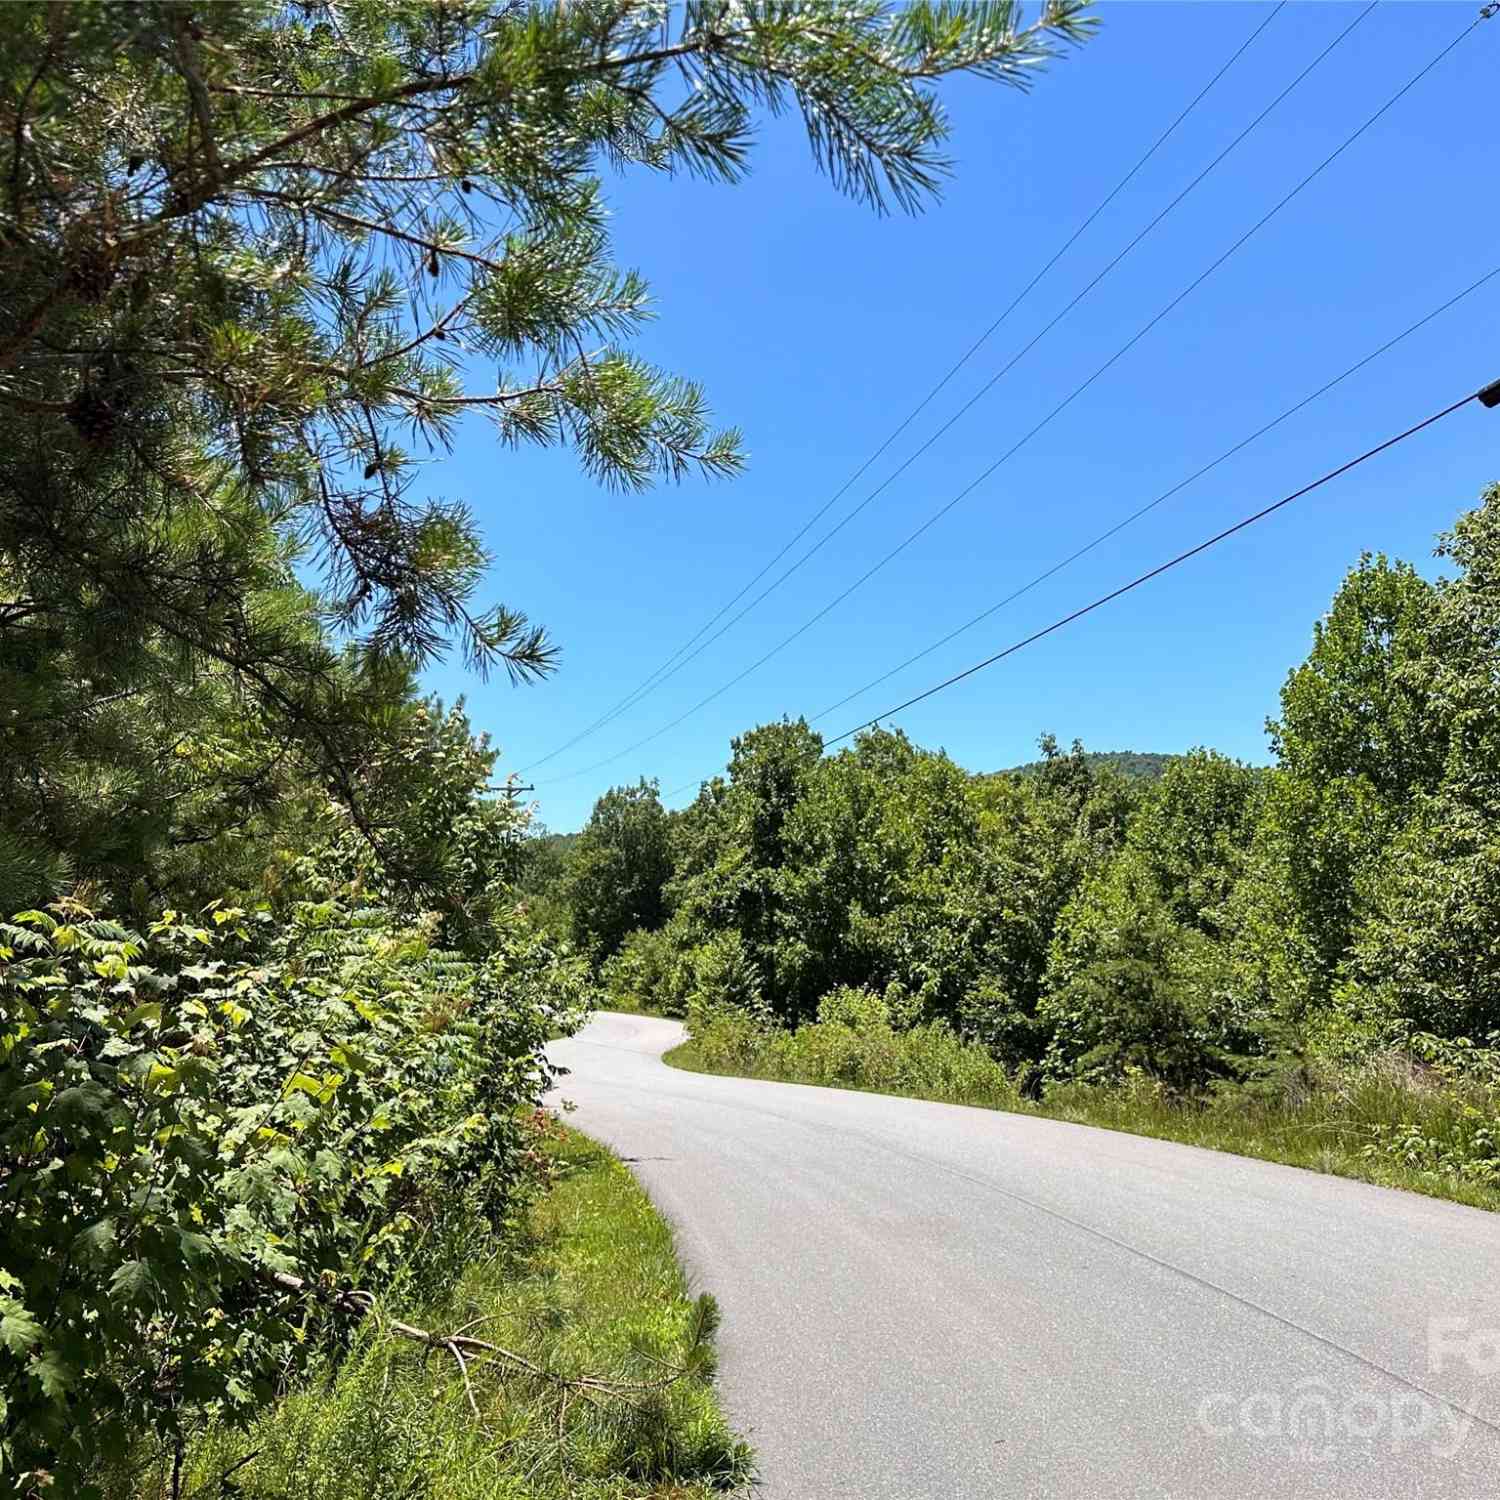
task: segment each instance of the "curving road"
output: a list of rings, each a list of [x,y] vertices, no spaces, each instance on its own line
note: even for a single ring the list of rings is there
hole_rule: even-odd
[[[1052,1121],[890,1097],[683,1073],[659,1061],[682,1034],[673,1021],[600,1013],[577,1038],[551,1044],[553,1060],[571,1070],[553,1095],[578,1105],[571,1121],[622,1153],[675,1228],[685,1264],[722,1306],[721,1385],[727,1411],[758,1448],[766,1500],[994,1500],[998,1497],[1469,1497],[1500,1497],[1500,1215],[1237,1157]]]

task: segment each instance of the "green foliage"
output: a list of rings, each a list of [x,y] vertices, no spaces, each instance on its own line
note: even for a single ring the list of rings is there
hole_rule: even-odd
[[[787,1032],[741,1012],[725,1011],[689,1018],[690,1041],[668,1056],[677,1065],[765,1078],[927,1097],[1000,1108],[1018,1107],[1021,1098],[1011,1077],[982,1046],[965,1041],[942,1021],[899,1030],[891,1025],[883,1000],[869,992],[844,988],[829,995],[816,1020]]]
[[[563,879],[578,838],[578,834],[554,834],[533,822],[526,836],[515,847],[515,889],[533,923],[556,938],[567,938],[570,926],[566,905],[563,898]]]
[[[819,763],[822,740],[802,720],[758,727],[733,740],[727,780],[707,782],[674,831],[674,877],[668,889],[674,939],[683,952],[693,951],[721,933],[734,931],[756,973],[759,990],[773,1010],[783,1014],[800,1003],[795,964],[800,955],[786,952],[780,942],[786,862],[785,833],[788,820]]]
[[[676,913],[665,931],[687,958],[720,935],[735,935],[764,984],[773,1015],[800,1036],[825,995],[885,994],[891,1030],[943,1019],[1010,1067],[1037,1065],[1027,1082],[1114,1084],[1134,1075],[1190,1097],[1241,1085],[1250,1095],[1289,1086],[1321,1058],[1349,1067],[1372,1054],[1409,1047],[1413,1034],[1475,1039],[1500,1030],[1500,934],[1494,914],[1500,907],[1500,723],[1500,488],[1492,488],[1438,548],[1458,572],[1433,584],[1405,565],[1366,556],[1349,575],[1316,632],[1308,660],[1289,675],[1273,732],[1279,765],[1259,771],[1204,750],[1170,758],[1150,785],[1128,783],[1102,758],[1043,739],[1041,760],[1017,774],[974,777],[896,734],[876,730],[829,759],[804,725],[769,726],[737,741],[728,780],[707,785],[677,835]],[[807,1058],[808,1076],[824,1077],[830,1065]]]
[[[1202,983],[1211,960],[1201,936],[1176,925],[1160,905],[1134,901],[1117,887],[1103,897],[1102,905],[1120,904],[1124,922],[1103,932],[1087,932],[1082,923],[1069,934],[1075,949],[1087,957],[1063,962],[1038,1012],[1051,1037],[1043,1067],[1050,1076],[1100,1081],[1119,1077],[1137,1068],[1177,1089],[1192,1090],[1225,1071],[1224,1025],[1215,1002],[1221,998],[1212,984]]]
[[[447,1204],[461,1197],[476,1214],[502,1213],[523,1167],[514,1114],[546,1081],[541,1042],[581,1012],[581,986],[523,928],[495,934],[490,956],[476,963],[435,943],[433,924],[406,925],[381,908],[356,909],[331,900],[298,905],[287,924],[217,906],[203,925],[167,911],[142,937],[71,904],[22,914],[0,928],[0,1208],[5,1224],[4,1472],[79,1476],[141,1429],[174,1438],[211,1409],[231,1420],[249,1417],[318,1346],[319,1307],[275,1278],[379,1288]]]
[[[1169,767],[1178,758],[1175,754],[1131,751],[1086,751],[1085,759],[1094,769],[1106,769],[1116,772],[1127,781],[1152,783],[1160,779]],[[1037,773],[1046,763],[1045,758],[1015,767],[999,775],[1024,775]]]
[[[891,1026],[890,1007],[884,998],[869,990],[851,986],[839,986],[825,995],[819,1003],[816,1022],[826,1025],[841,1025],[852,1029],[868,1031]]]
[[[902,735],[875,730],[817,770],[786,824],[777,963],[793,993],[789,1019],[814,1012],[820,997],[836,983],[885,987],[894,982],[910,993],[918,1014],[951,1015],[975,971],[985,938],[985,868],[977,857],[979,814],[969,795],[969,777],[945,756],[916,751]]]
[[[723,933],[736,934],[772,1014],[793,1025],[816,1014],[820,998],[838,984],[899,991],[896,1011],[903,1024],[941,1017],[1012,1058],[1039,1054],[1033,1019],[1053,925],[1086,871],[1107,855],[1121,835],[1132,795],[1113,773],[1095,770],[1079,747],[1065,756],[1047,739],[1048,769],[1034,777],[976,780],[943,755],[916,749],[900,734],[873,730],[830,759],[805,723],[763,726],[734,741],[728,780],[708,783],[674,830],[676,873],[668,891],[675,908],[666,932],[686,958]]]
[[[1500,1031],[1500,844],[1494,817],[1451,796],[1425,799],[1375,863],[1364,886],[1365,913],[1344,968],[1349,981],[1334,997],[1340,1009],[1447,1037],[1480,1038]]]
[[[1434,786],[1445,756],[1446,729],[1432,720],[1432,669],[1438,654],[1438,590],[1405,565],[1366,556],[1345,580],[1329,612],[1315,627],[1313,648],[1306,663],[1290,674],[1282,693],[1282,718],[1268,726],[1278,755],[1278,772],[1269,781],[1240,920],[1247,931],[1246,951],[1268,1004],[1296,1020],[1327,1006],[1361,915],[1357,891],[1419,791]]]
[[[0,422],[0,812],[11,899],[44,902],[69,878],[99,879],[120,902],[139,876],[153,899],[224,890],[203,876],[331,794],[378,847],[395,826],[363,803],[370,765],[400,744],[416,670],[457,646],[473,669],[529,680],[552,669],[556,648],[517,608],[479,598],[491,559],[465,500],[434,493],[423,471],[477,417],[502,445],[564,446],[597,481],[623,489],[741,466],[738,435],[713,427],[699,386],[647,364],[630,346],[652,309],[645,279],[612,263],[603,171],[691,172],[732,182],[746,170],[756,112],[794,107],[806,123],[814,159],[839,188],[869,202],[916,208],[947,173],[938,80],[963,73],[1020,88],[1091,28],[1078,0],[1049,0],[1029,25],[1016,4],[890,6],[867,0],[816,17],[794,6],[624,3],[363,2],[358,5],[19,3],[8,8],[0,93],[14,104],[0,163]]]
[[[659,1013],[676,1016],[684,1015],[694,987],[694,974],[690,956],[681,953],[667,932],[638,929],[628,934],[618,952],[603,964],[601,979],[612,1009],[636,1011],[646,1004]]]
[[[660,802],[658,782],[642,779],[635,787],[614,787],[597,800],[589,821],[573,845],[561,883],[560,897],[567,911],[572,939],[599,964],[617,952],[632,929],[659,927],[666,916],[665,886],[671,874],[667,815]]]
[[[1042,759],[1016,773],[968,777],[948,760],[883,731],[828,759],[801,726],[772,726],[738,742],[729,781],[707,785],[677,838],[676,913],[664,932],[689,956],[718,934],[736,935],[762,975],[774,1018],[712,1005],[694,1012],[689,1064],[803,1081],[970,1098],[917,1057],[956,1031],[1015,1074],[1023,1092],[1050,1113],[1237,1149],[1494,1204],[1497,1102],[1494,1051],[1500,1032],[1500,590],[1500,486],[1492,486],[1437,547],[1453,574],[1429,582],[1408,565],[1366,556],[1343,582],[1303,664],[1289,674],[1272,734],[1278,765],[1259,771],[1203,750],[1169,758],[1151,783],[1129,783],[1103,758],[1044,739]],[[744,776],[744,745],[783,769],[770,796]]]
[[[1294,1022],[1320,1029],[1335,1009],[1362,1028],[1370,1047],[1416,1027],[1444,1035],[1482,1036],[1497,1024],[1489,952],[1490,829],[1500,808],[1500,706],[1492,669],[1500,628],[1494,580],[1500,549],[1500,491],[1493,487],[1439,544],[1439,554],[1457,564],[1457,574],[1430,584],[1404,565],[1366,558],[1345,582],[1317,633],[1308,662],[1289,677],[1275,734],[1281,764],[1269,783],[1243,885],[1233,898],[1236,958],[1260,1004]]]
[[[748,1477],[748,1452],[727,1427],[708,1382],[716,1311],[710,1298],[689,1296],[667,1228],[624,1166],[604,1149],[541,1118],[537,1137],[550,1185],[499,1241],[452,1220],[424,1241],[422,1263],[442,1271],[393,1283],[337,1356],[318,1355],[312,1378],[244,1432],[220,1420],[190,1444],[183,1464],[183,1494],[215,1500],[224,1492],[259,1500],[315,1495],[324,1500],[417,1495],[443,1500],[623,1500],[667,1493],[691,1500],[731,1488]],[[469,1325],[557,1378],[539,1379],[474,1358],[467,1392],[453,1360],[391,1335],[382,1324],[386,1312],[428,1329]],[[122,1475],[109,1500],[156,1500],[166,1492],[171,1453],[163,1451],[142,1478]],[[581,1377],[648,1388],[610,1399],[570,1389],[563,1382]]]
[[[1477,1047],[1466,1037],[1455,1042],[1424,1032],[1410,1037],[1405,1054],[1386,1054],[1374,1065],[1400,1069],[1406,1075],[1398,1081],[1413,1103],[1392,1119],[1380,1122],[1373,1130],[1374,1139],[1364,1148],[1367,1156],[1393,1161],[1408,1169],[1439,1178],[1449,1177],[1500,1189],[1500,1049],[1492,1044],[1500,1038],[1491,1033],[1491,1047]]]
[[[725,1011],[733,1011],[763,1018],[768,1017],[762,994],[760,977],[740,935],[732,931],[718,934],[692,952],[690,957],[692,986],[688,1007],[688,1016],[709,1015]]]
[[[1242,871],[1259,801],[1259,774],[1212,752],[1199,750],[1174,760],[1137,808],[1117,856],[1091,876],[1059,918],[1038,1016],[1050,1037],[1045,1065],[1051,1077],[1117,1078],[1138,1067],[1178,1088],[1195,1089],[1231,1070],[1233,1054],[1254,1050],[1256,1023],[1224,948],[1227,903]]]
[[[1064,911],[1087,879],[1108,864],[1128,826],[1138,793],[1117,772],[1093,760],[1077,741],[1065,755],[1050,734],[1042,737],[1040,767],[1033,775],[980,779],[976,790],[984,808],[981,824],[993,870],[995,936],[989,943],[984,966],[961,1003],[959,1014],[963,1032],[985,1042],[1001,1058],[1011,1064],[1038,1061],[1047,1046],[1047,1030],[1037,1011],[1045,993],[1051,945]]]
[[[1020,88],[1092,26],[1078,0],[1049,0],[1029,19],[1016,4],[725,5],[454,3],[30,3],[9,8],[0,89],[9,106],[0,162],[0,884],[0,911],[17,911],[0,953],[0,1211],[6,1226],[0,1333],[0,1467],[79,1494],[89,1462],[148,1427],[172,1445],[199,1419],[245,1420],[323,1349],[323,1303],[276,1276],[378,1293],[445,1213],[508,1211],[528,1157],[512,1116],[545,1079],[540,1043],[578,1011],[581,974],[534,934],[562,913],[597,961],[668,916],[669,824],[651,787],[607,797],[562,872],[525,847],[526,816],[494,787],[496,756],[462,714],[421,697],[420,671],[456,648],[473,670],[526,682],[553,669],[555,646],[519,609],[481,597],[492,561],[464,498],[437,493],[423,473],[476,418],[499,444],[565,447],[587,475],[617,490],[740,468],[738,434],[715,428],[699,387],[647,363],[632,346],[651,310],[645,279],[613,263],[604,182],[629,169],[738,179],[759,112],[798,111],[820,169],[854,198],[915,209],[947,174],[938,81],[959,73]],[[633,947],[651,983],[735,1007],[780,984],[774,864],[800,770],[750,744],[732,779],[746,822],[682,819],[719,882],[666,954]],[[614,1434],[606,1467],[665,1478],[689,1463],[682,1424],[645,1412]],[[710,1421],[701,1448],[735,1464]],[[722,895],[744,920],[729,930],[714,904]],[[742,847],[754,877],[735,890]]]
[[[1500,1208],[1500,1180],[1496,1176],[1494,1121],[1500,1116],[1496,1051],[1477,1048],[1459,1049],[1434,1037],[1409,1036],[1403,1045],[1337,1061],[1315,1060],[1309,1067],[1284,1073],[1281,1090],[1224,1089],[1205,1099],[1175,1095],[1150,1075],[1136,1069],[1109,1086],[1069,1083],[1050,1086],[1039,1109],[1055,1117],[1186,1142],[1430,1194],[1494,1210]]]

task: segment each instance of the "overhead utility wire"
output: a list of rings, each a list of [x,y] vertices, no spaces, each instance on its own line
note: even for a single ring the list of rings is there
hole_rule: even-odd
[[[1500,274],[1497,266],[1292,406],[1208,462],[988,608],[900,663],[814,715],[808,723],[817,723],[980,624],[1067,567],[1242,451],[1471,295]]]
[[[1443,60],[1480,24],[1481,16],[1464,29],[1217,258],[1109,358],[994,462],[837,596],[760,658],[666,725],[614,755],[562,777],[553,778],[551,785],[593,772],[641,748],[674,729],[771,660],[867,582],[979,486],[1068,407],[1319,176]]]
[[[983,621],[1039,583],[1051,577],[1077,559],[1290,418],[1466,298],[1500,274],[1500,267],[1496,267],[1341,373],[1199,469],[1013,593],[890,670],[813,716],[808,722],[814,724],[894,676]],[[701,779],[693,779],[665,794],[668,802],[701,783]],[[1479,394],[1482,401],[1490,393],[1500,402],[1500,392],[1489,386]]]
[[[1058,620],[882,713],[824,742],[824,748],[839,743],[963,681],[1156,578],[1433,425],[1476,400],[1491,408],[1500,406],[1500,379],[1467,395],[1269,505]]]
[[[1288,96],[1376,7],[1378,0],[1372,0],[1290,84],[1117,254],[1072,300],[879,484],[814,543],[805,553],[711,636],[698,645],[659,679],[658,686],[683,668],[736,625],[823,548],[939,440],[1064,319]],[[589,767],[567,774],[573,776],[588,774]]]
[[[991,337],[1113,201],[1123,191],[1283,9],[1288,0],[1280,0],[1237,49],[1033,277],[885,439],[767,563],[726,604],[640,684],[590,725],[527,767],[528,773],[590,736],[643,698],[688,650],[768,574],[907,429]]]

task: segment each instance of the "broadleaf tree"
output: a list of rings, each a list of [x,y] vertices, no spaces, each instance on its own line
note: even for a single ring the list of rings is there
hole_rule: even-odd
[[[655,930],[666,916],[665,887],[672,873],[668,816],[660,801],[657,783],[643,779],[635,786],[614,787],[599,798],[571,853],[562,883],[562,898],[569,915],[571,937],[598,963],[616,954],[627,935],[636,929]]]

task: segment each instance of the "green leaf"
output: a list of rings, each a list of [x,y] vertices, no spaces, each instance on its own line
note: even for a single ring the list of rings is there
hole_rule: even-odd
[[[352,1073],[362,1073],[371,1069],[375,1065],[368,1054],[347,1044],[336,1044],[330,1050],[330,1059],[337,1065]]]
[[[74,1373],[55,1353],[47,1353],[31,1362],[29,1367],[32,1374],[39,1380],[45,1395],[54,1400],[62,1398],[74,1383]]]
[[[160,1002],[145,1002],[135,1007],[116,1023],[120,1031],[126,1032],[143,1023],[156,1024],[160,1022],[164,1011]]]
[[[85,1255],[91,1257],[98,1257],[104,1255],[114,1243],[116,1236],[115,1220],[111,1217],[105,1217],[86,1227],[75,1237],[74,1246]]]
[[[23,1304],[11,1297],[0,1297],[0,1343],[16,1354],[25,1354],[28,1350],[44,1341],[44,1331]]]
[[[181,1067],[170,1066],[154,1061],[148,1071],[144,1085],[146,1091],[165,1095],[173,1091],[181,1079]]]
[[[155,1278],[148,1264],[141,1260],[133,1260],[124,1263],[118,1267],[111,1278],[109,1288],[111,1297],[128,1305],[145,1305],[151,1300],[156,1286]]]

